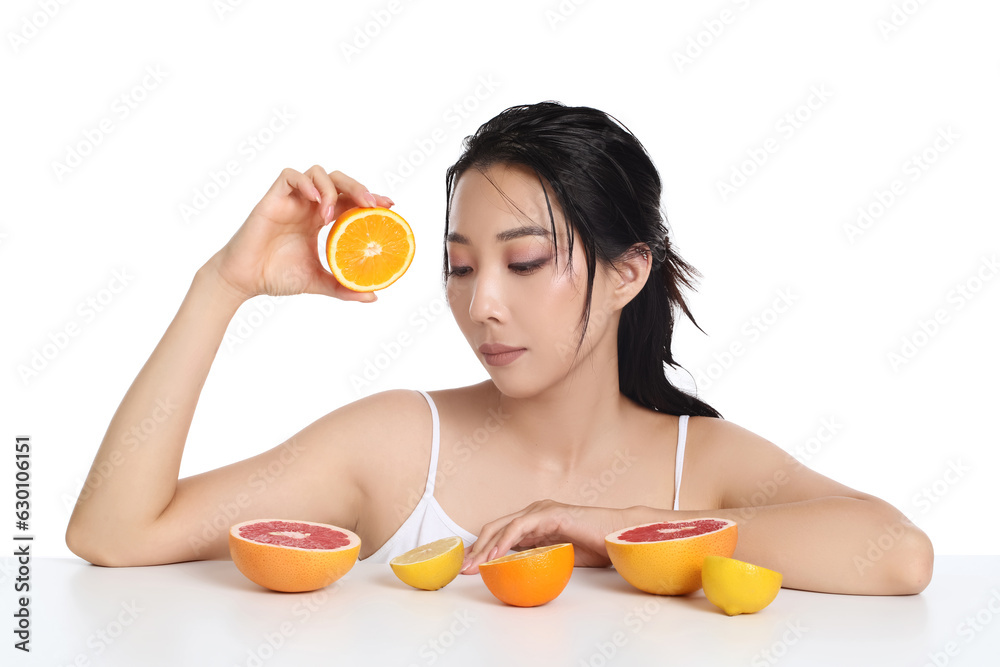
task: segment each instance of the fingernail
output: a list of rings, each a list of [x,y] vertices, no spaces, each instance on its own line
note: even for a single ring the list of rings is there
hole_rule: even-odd
[[[377,203],[375,198],[373,194],[367,191],[366,196],[366,201],[368,201],[370,206],[373,207],[377,206]]]
[[[487,559],[487,561],[493,560],[497,554],[498,550],[498,546],[494,546],[496,547],[493,547]]]
[[[324,219],[328,221],[332,219],[333,215],[333,206],[331,205],[327,207],[327,208],[324,215]]]

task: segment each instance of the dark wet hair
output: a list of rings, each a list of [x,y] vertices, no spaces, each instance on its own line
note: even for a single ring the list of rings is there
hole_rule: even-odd
[[[565,219],[571,270],[575,231],[580,237],[587,263],[587,294],[579,350],[590,319],[596,261],[610,266],[643,243],[652,251],[653,266],[645,286],[621,311],[618,336],[619,391],[642,406],[669,414],[721,417],[720,413],[706,403],[674,386],[665,375],[665,364],[678,368],[671,351],[675,309],[679,309],[700,329],[681,294],[681,286],[693,289],[692,279],[701,275],[678,255],[670,244],[665,214],[661,207],[661,183],[657,170],[642,144],[624,125],[606,113],[590,107],[568,107],[554,101],[510,107],[479,127],[475,134],[465,138],[461,158],[447,170],[445,234],[447,238],[453,192],[460,176],[471,167],[483,172],[496,164],[519,165],[533,171],[554,193]],[[553,242],[557,235],[547,188],[543,187],[549,212]],[[444,274],[447,279],[449,260],[445,243]]]

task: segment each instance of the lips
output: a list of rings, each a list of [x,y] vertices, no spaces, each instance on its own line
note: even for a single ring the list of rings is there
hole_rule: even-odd
[[[485,355],[491,355],[500,354],[508,352],[513,352],[525,349],[525,348],[506,345],[498,343],[485,343],[478,348],[481,353]]]

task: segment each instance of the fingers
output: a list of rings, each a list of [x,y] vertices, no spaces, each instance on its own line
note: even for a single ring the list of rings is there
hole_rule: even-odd
[[[310,293],[326,295],[342,300],[349,301],[356,301],[368,303],[377,301],[377,297],[374,292],[357,292],[349,289],[340,284],[333,275],[324,270],[317,270],[313,277],[309,286],[306,291]]]
[[[539,516],[527,516],[526,512],[520,512],[485,525],[475,543],[467,549],[461,572],[465,574],[476,574],[480,564],[504,555],[515,546],[534,546],[536,540],[543,536],[538,534]]]
[[[297,191],[305,200],[320,203],[322,199],[322,192],[311,172],[314,167],[304,174],[290,168],[285,168],[275,185],[283,183],[288,190]]]
[[[305,172],[317,196],[312,199],[319,204],[323,224],[327,224],[344,211],[355,206],[366,207],[382,206],[387,208],[395,204],[393,200],[386,196],[373,194],[361,183],[338,170],[328,173],[320,165],[315,165]]]

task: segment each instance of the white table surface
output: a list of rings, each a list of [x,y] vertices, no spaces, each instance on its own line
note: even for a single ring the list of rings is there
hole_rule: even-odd
[[[14,560],[0,559],[0,588],[3,592],[4,665],[217,665],[221,666],[338,665],[639,665],[936,665],[1000,665],[1000,556],[939,556],[931,585],[919,596],[877,597],[829,595],[783,589],[769,607],[754,615],[725,616],[698,593],[679,598],[651,596],[631,588],[614,570],[578,568],[560,598],[538,608],[513,608],[496,601],[477,575],[462,575],[438,592],[415,591],[398,581],[387,564],[359,563],[338,583],[313,593],[285,594],[264,590],[244,578],[229,560],[137,568],[100,568],[75,559],[34,559],[31,564],[31,654],[14,650],[11,618],[16,604]]]

